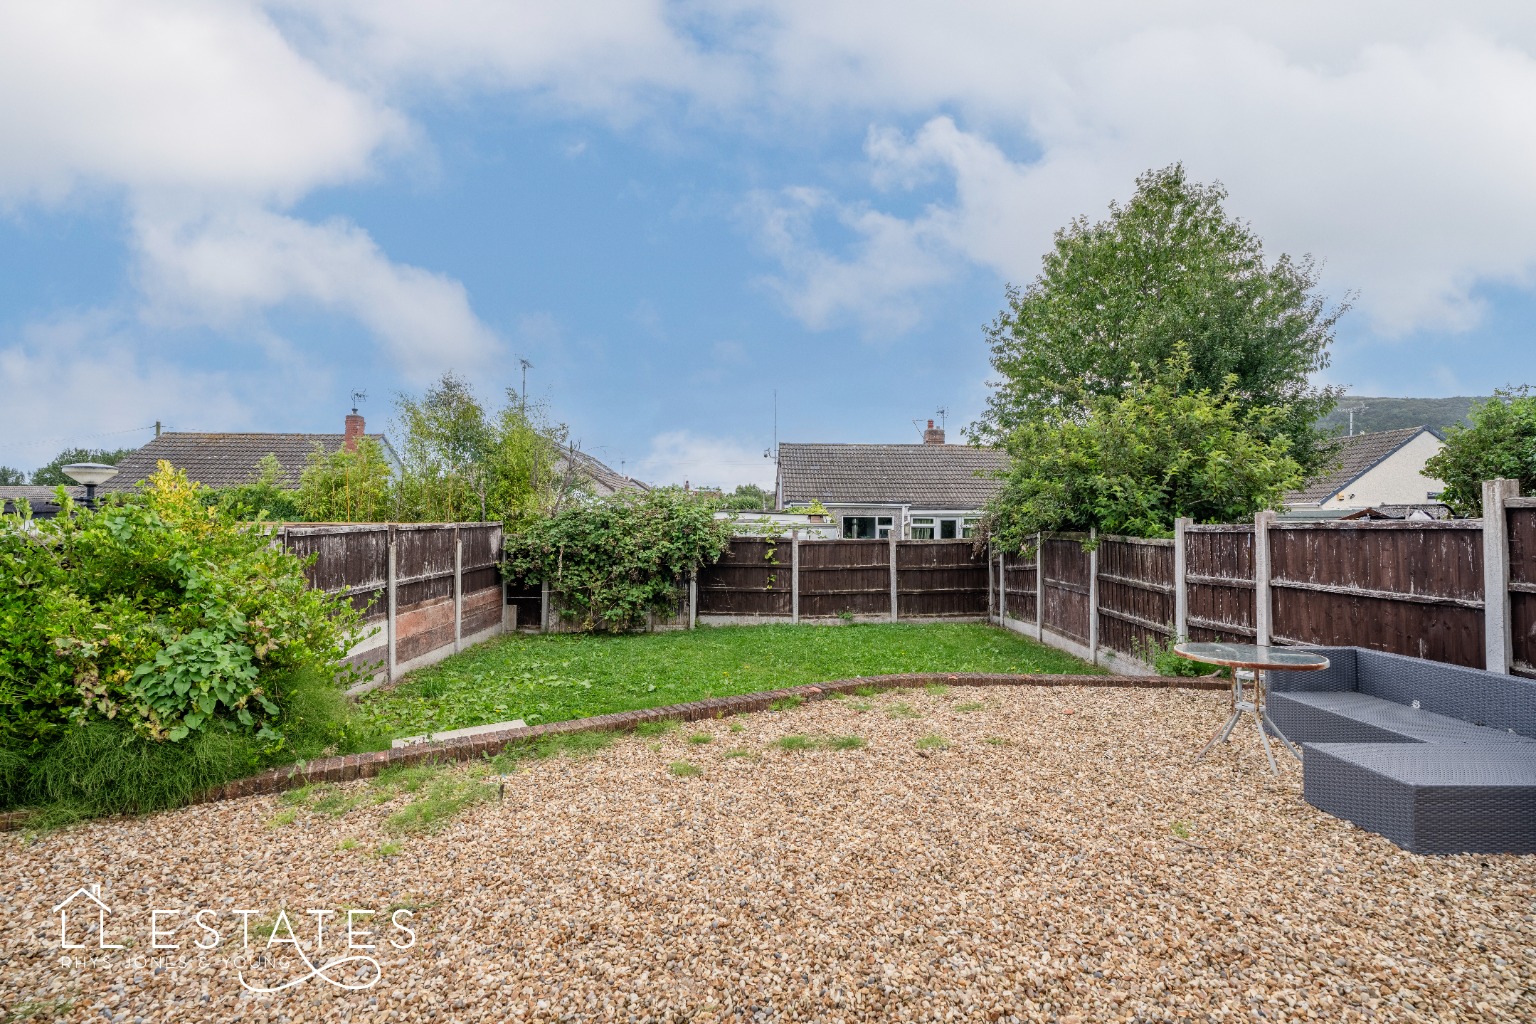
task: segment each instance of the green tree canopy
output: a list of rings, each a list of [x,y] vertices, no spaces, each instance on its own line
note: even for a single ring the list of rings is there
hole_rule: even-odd
[[[1348,305],[1328,309],[1316,290],[1317,274],[1311,261],[1282,256],[1267,262],[1260,239],[1246,224],[1226,216],[1224,188],[1189,181],[1181,164],[1139,176],[1135,194],[1124,206],[1112,202],[1108,219],[1093,223],[1080,217],[1058,232],[1039,276],[1027,289],[1008,287],[1008,306],[987,329],[997,381],[983,418],[968,431],[975,441],[998,443],[1023,424],[1084,412],[1096,398],[1120,393],[1142,368],[1163,366],[1179,343],[1188,345],[1189,371],[1183,387],[1223,394],[1253,406],[1281,410],[1267,415],[1263,429],[1291,437],[1291,456],[1310,472],[1326,464],[1329,448],[1315,422],[1333,406],[1337,392],[1313,387],[1309,376],[1328,365],[1334,325]]]
[[[773,493],[755,484],[743,484],[737,486],[733,492],[722,496],[718,507],[728,510],[749,511],[764,511],[771,510],[775,501]]]
[[[27,474],[20,470],[9,466],[0,465],[0,485],[25,485],[28,481]]]
[[[343,447],[329,453],[317,443],[309,456],[297,491],[291,494],[298,518],[309,522],[377,522],[395,520],[395,498],[391,467],[379,442],[370,437],[362,437],[353,451]]]
[[[85,462],[92,462],[114,465],[124,457],[137,449],[128,448],[111,450],[105,449],[71,448],[61,452],[51,461],[33,472],[31,481],[33,485],[52,486],[74,486],[75,482],[64,473],[62,467],[66,465]]]
[[[1493,398],[1474,405],[1470,413],[1471,427],[1450,427],[1443,449],[1427,461],[1424,473],[1447,483],[1442,499],[1460,516],[1480,516],[1482,511],[1482,481],[1502,478],[1519,480],[1522,494],[1536,493],[1536,395],[1532,395],[1529,385],[1496,390]]]
[[[1133,372],[1123,394],[1089,396],[1084,415],[1055,421],[1032,420],[1014,429],[1005,442],[1012,461],[1002,489],[988,506],[988,533],[1008,551],[1032,547],[1037,531],[1099,530],[1107,533],[1152,537],[1169,535],[1177,518],[1188,517],[1203,523],[1243,522],[1261,509],[1281,507],[1284,492],[1301,484],[1304,474],[1291,452],[1291,440],[1275,426],[1288,410],[1253,405],[1237,391],[1235,377],[1226,377],[1218,390],[1191,386],[1193,372],[1188,354],[1179,346],[1155,377]]]

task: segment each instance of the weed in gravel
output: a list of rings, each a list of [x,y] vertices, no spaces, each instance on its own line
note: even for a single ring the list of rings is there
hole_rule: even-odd
[[[988,736],[984,741],[990,745],[1004,747],[1013,745],[1012,741],[1006,738],[997,736]]]
[[[337,849],[341,851],[349,851],[355,849],[358,845],[358,839],[351,837],[342,840]]]
[[[928,696],[937,697],[943,697],[949,694],[950,689],[948,685],[937,683],[928,683],[923,687]]]
[[[853,693],[857,696],[866,698],[875,696],[880,692],[878,688],[872,685],[861,685],[854,688]]]
[[[489,767],[502,775],[513,770],[518,763],[532,759],[545,759],[560,755],[578,759],[594,755],[611,746],[617,737],[612,732],[587,731],[581,732],[547,735],[534,740],[512,744],[490,760]]]
[[[432,832],[439,830],[446,821],[470,806],[492,799],[496,792],[496,787],[476,780],[449,776],[434,782],[421,796],[387,818],[383,827],[388,831],[398,833]]]
[[[326,793],[311,805],[311,809],[315,812],[332,817],[339,817],[344,815],[365,802],[366,794],[360,792],[356,793],[338,792]]]
[[[832,700],[843,700],[847,698],[847,694],[841,691],[834,690],[825,692],[825,699]]]
[[[298,811],[296,807],[276,813],[266,823],[267,829],[275,829],[283,827],[293,823],[297,819]]]
[[[688,737],[688,743],[695,745],[699,745],[711,743],[714,737],[711,733],[694,733]]]
[[[675,761],[669,764],[668,770],[673,777],[684,778],[694,777],[702,774],[702,770],[697,766],[687,761]]]
[[[874,705],[871,702],[862,700],[850,701],[849,706],[856,712],[862,713],[872,710]]]
[[[41,1022],[51,1021],[63,1016],[72,1008],[73,1002],[64,998],[52,1001],[40,1000],[15,1003],[7,1010],[0,1010],[0,1024],[8,1024],[13,1021],[18,1022],[32,1021]]]
[[[867,744],[863,738],[853,735],[835,736],[827,738],[824,743],[828,750],[855,750],[864,748]]]
[[[887,706],[886,710],[889,717],[893,719],[917,719],[923,717],[922,713],[914,709],[906,702],[898,701]]]
[[[423,765],[397,766],[386,769],[373,779],[372,785],[375,789],[386,793],[391,797],[402,794],[417,794],[441,774],[442,768],[436,765],[424,764]]]
[[[919,750],[939,750],[946,749],[950,746],[950,742],[941,735],[931,733],[921,738],[917,741],[916,745]]]
[[[985,706],[984,702],[967,702],[954,706],[953,711],[960,713],[968,713],[983,710]]]
[[[770,703],[769,708],[772,711],[780,711],[791,710],[800,706],[805,702],[803,696],[793,695],[788,697],[775,700]]]
[[[634,732],[640,736],[651,737],[664,735],[678,728],[679,724],[676,720],[666,720],[642,722],[636,725]]]
[[[811,749],[817,744],[809,737],[793,734],[782,737],[775,741],[775,745],[784,751],[801,751]]]
[[[374,850],[372,855],[377,858],[384,858],[398,856],[403,850],[403,843],[396,841],[387,841],[382,843]]]
[[[1171,831],[1177,838],[1186,839],[1190,836],[1190,829],[1187,823],[1180,821],[1173,821],[1170,826]]]
[[[285,791],[278,796],[278,802],[286,806],[302,806],[331,792],[333,787],[326,784],[310,783],[294,789]]]
[[[734,759],[745,758],[750,758],[754,756],[752,751],[746,748],[734,748],[724,752],[722,757]]]
[[[739,723],[732,723],[729,728],[730,733],[740,733],[745,731],[745,726]]]

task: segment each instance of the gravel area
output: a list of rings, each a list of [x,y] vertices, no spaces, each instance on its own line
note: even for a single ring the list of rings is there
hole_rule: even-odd
[[[955,687],[946,692],[896,691],[684,726],[662,736],[628,736],[590,755],[522,762],[505,781],[505,798],[467,807],[434,833],[397,836],[385,821],[413,798],[364,781],[335,787],[325,813],[266,797],[209,804],[144,819],[101,822],[41,837],[0,837],[0,1020],[163,1021],[877,1020],[1180,1021],[1228,1020],[1531,1021],[1536,1011],[1536,857],[1419,857],[1304,805],[1294,762],[1272,779],[1251,726],[1198,765],[1193,755],[1224,718],[1222,695],[1181,691]],[[324,978],[360,985],[372,975],[355,960],[272,995],[246,992],[238,979],[269,988],[308,974],[291,944],[266,945],[266,927],[283,910],[316,966],[344,955],[346,910],[370,910],[379,975],[373,988],[343,991]],[[57,902],[91,882],[111,909],[105,937],[129,948],[61,950]],[[159,920],[181,950],[150,950],[150,909],[182,909]],[[221,946],[198,950],[197,909],[220,930]],[[69,938],[80,943],[95,912],[80,897]],[[250,945],[242,943],[237,909],[250,910]],[[470,768],[446,773],[468,786]],[[316,950],[315,920],[328,924]]]

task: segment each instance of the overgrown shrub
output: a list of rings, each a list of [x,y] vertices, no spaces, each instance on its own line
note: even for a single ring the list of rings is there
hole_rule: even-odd
[[[715,504],[706,498],[672,487],[645,492],[626,491],[607,497],[578,503],[553,516],[524,522],[507,540],[508,570],[514,577],[533,582],[547,581],[564,602],[563,614],[590,630],[621,631],[643,627],[648,612],[670,613],[690,574],[718,559],[730,543],[731,525],[714,519]]]
[[[268,758],[292,751],[295,738],[318,719],[334,721],[336,708],[315,712],[314,699],[285,691],[283,681],[316,675],[332,688],[351,679],[340,658],[362,620],[347,602],[308,588],[301,560],[274,545],[261,527],[240,523],[232,509],[204,506],[198,487],[163,462],[138,493],[113,498],[93,512],[65,500],[60,516],[43,522],[17,515],[0,518],[0,747],[28,761],[98,749],[110,729],[120,746],[137,737],[143,758],[222,759],[237,746]]]

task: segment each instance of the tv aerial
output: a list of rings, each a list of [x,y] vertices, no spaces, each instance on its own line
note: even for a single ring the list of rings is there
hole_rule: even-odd
[[[359,404],[366,400],[368,393],[364,390],[355,390],[351,392],[352,413],[357,414]]]

